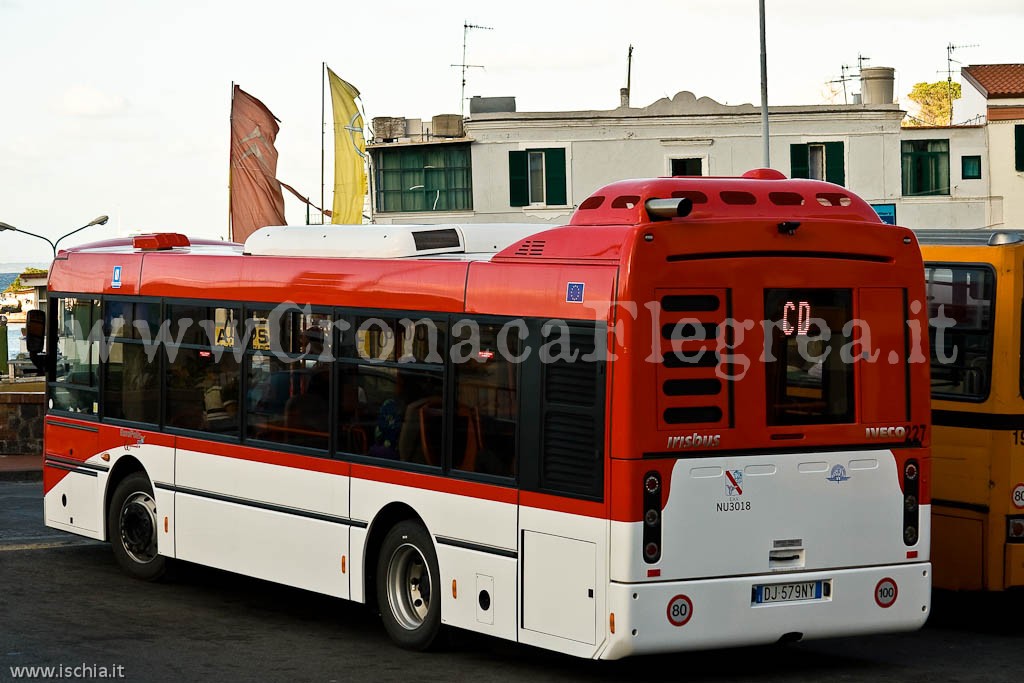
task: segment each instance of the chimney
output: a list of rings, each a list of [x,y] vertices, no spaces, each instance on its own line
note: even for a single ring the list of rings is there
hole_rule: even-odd
[[[630,97],[629,88],[624,87],[620,89],[620,107],[629,108]]]

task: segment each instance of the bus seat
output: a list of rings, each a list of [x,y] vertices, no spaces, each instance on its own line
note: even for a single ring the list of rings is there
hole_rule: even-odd
[[[325,447],[327,438],[328,413],[327,404],[321,397],[308,393],[292,396],[285,405],[285,426],[292,430],[288,436],[288,442],[297,445],[303,445],[317,447]]]
[[[476,408],[460,405],[455,416],[452,447],[453,467],[463,471],[475,471],[476,459],[481,447],[479,414]],[[418,421],[420,432],[421,446],[425,461],[429,464],[441,465],[441,454],[436,451],[435,445],[441,442],[440,438],[443,427],[443,413],[440,400],[438,399],[433,402],[420,407]]]

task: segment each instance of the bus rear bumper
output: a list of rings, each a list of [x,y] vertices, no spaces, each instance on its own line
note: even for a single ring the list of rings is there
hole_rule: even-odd
[[[766,644],[788,639],[812,639],[914,630],[922,626],[930,613],[931,563],[916,563],[854,569],[762,575],[708,580],[634,584],[614,583],[610,585],[608,637],[596,657],[603,659],[616,659],[631,655]],[[821,581],[828,586],[818,598],[797,601],[757,604],[755,594],[758,585]]]

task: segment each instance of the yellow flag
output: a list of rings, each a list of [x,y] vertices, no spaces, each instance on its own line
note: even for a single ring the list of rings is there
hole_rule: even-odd
[[[332,101],[335,133],[335,178],[332,224],[362,224],[362,212],[367,191],[367,180],[364,161],[366,155],[363,117],[354,100],[361,94],[356,88],[336,75],[331,69],[327,68]]]

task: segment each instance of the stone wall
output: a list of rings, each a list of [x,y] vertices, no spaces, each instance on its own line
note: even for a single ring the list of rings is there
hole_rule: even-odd
[[[0,394],[0,455],[41,455],[43,451],[43,438],[44,392],[10,392]]]

